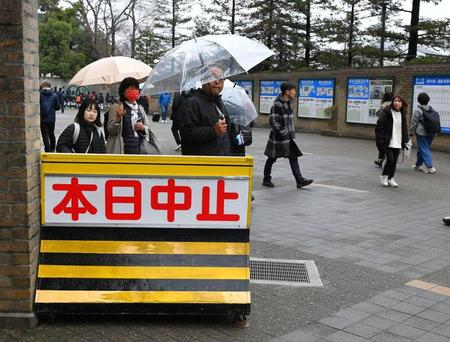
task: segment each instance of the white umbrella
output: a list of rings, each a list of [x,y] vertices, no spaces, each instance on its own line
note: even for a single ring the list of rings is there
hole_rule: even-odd
[[[180,92],[184,90],[188,91],[193,88],[195,88],[198,83],[203,84],[211,82],[218,77],[225,78],[235,75],[247,72],[253,67],[274,54],[274,52],[261,43],[257,41],[241,36],[235,35],[208,35],[203,37],[191,39],[182,43],[165,54],[155,66],[144,85],[143,93],[148,95],[166,92]],[[218,76],[211,75],[211,67],[219,67],[222,71],[223,75]]]
[[[83,68],[73,77],[69,83],[70,84],[81,86],[92,85],[98,85],[103,84],[108,85],[118,83],[127,77],[133,77],[139,80],[146,78],[150,73],[152,69],[144,63],[138,60],[122,56],[116,56],[112,57],[106,57],[91,63]]]
[[[229,80],[225,80],[223,89],[221,93],[222,100],[226,108],[231,121],[232,122],[243,126],[247,126],[251,122],[256,119],[257,115],[256,109],[252,101],[249,97],[245,90],[241,87],[234,83]]]

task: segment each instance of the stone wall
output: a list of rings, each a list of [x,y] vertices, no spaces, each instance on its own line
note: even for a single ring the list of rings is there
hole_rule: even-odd
[[[331,120],[297,117],[297,101],[293,100],[294,116],[295,116],[294,123],[296,130],[349,137],[354,137],[370,139],[374,139],[374,124],[346,123],[346,116],[347,79],[350,77],[385,77],[394,79],[394,92],[403,95],[410,105],[410,113],[413,96],[413,77],[419,75],[450,75],[450,65],[442,64],[411,65],[402,67],[397,67],[345,69],[325,71],[309,71],[286,73],[260,73],[236,76],[234,79],[253,81],[253,97],[256,108],[259,110],[259,81],[264,80],[288,80],[297,85],[299,79],[310,78],[314,79],[319,78],[331,78],[335,79],[335,104],[339,110],[337,116]],[[446,151],[450,151],[450,135],[442,135],[437,137],[433,143],[433,148]],[[256,124],[262,126],[268,126],[268,115],[264,114],[260,114],[257,120]]]
[[[0,0],[0,175],[0,327],[32,326],[36,323],[33,311],[33,298],[37,267],[40,219],[40,200],[39,177],[40,149],[39,110],[38,43],[37,0]]]

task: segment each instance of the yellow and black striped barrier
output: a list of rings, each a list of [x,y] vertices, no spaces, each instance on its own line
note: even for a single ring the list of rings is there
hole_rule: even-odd
[[[248,315],[250,310],[249,271],[249,240],[252,158],[224,158],[148,156],[91,156],[42,154],[42,224],[38,276],[35,303],[38,314],[143,313],[166,314],[233,314]],[[191,187],[181,195],[152,196],[152,189],[176,189],[178,183],[180,188]],[[112,181],[120,185],[109,198],[102,185]],[[69,196],[70,191],[82,185],[85,190]],[[185,217],[196,217],[197,221],[187,222]],[[187,209],[189,202],[187,196],[190,191],[191,209]],[[182,174],[177,174],[178,168],[184,169]],[[141,189],[135,185],[141,182]],[[195,206],[197,200],[203,202]],[[144,209],[154,214],[144,213]]]

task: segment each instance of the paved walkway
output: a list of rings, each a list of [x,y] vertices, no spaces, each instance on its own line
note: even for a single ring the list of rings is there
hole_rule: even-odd
[[[248,153],[255,157],[254,190],[251,236],[253,256],[275,258],[315,260],[324,287],[304,288],[252,284],[252,313],[249,317],[250,328],[245,330],[232,328],[229,321],[222,318],[196,317],[71,318],[41,323],[37,328],[26,331],[0,330],[0,341],[20,340],[115,341],[340,341],[450,341],[450,229],[441,222],[442,217],[450,212],[450,154],[434,152],[434,161],[439,173],[428,175],[411,170],[411,160],[400,166],[395,178],[400,185],[399,189],[383,188],[379,183],[380,170],[372,164],[376,156],[376,149],[373,141],[328,137],[312,134],[298,133],[297,141],[305,154],[300,160],[304,175],[315,179],[313,185],[303,189],[296,188],[287,160],[281,159],[273,167],[274,188],[262,187],[263,152],[268,134],[268,129],[254,129],[254,145],[248,147]],[[163,144],[165,154],[175,154],[169,124],[153,123],[153,129]],[[59,117],[58,130],[67,124],[73,116],[73,112]]]

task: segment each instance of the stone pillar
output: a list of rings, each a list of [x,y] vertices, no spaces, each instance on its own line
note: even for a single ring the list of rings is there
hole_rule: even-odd
[[[33,312],[33,301],[37,267],[40,220],[40,201],[39,174],[40,152],[39,105],[38,29],[37,14],[38,0],[0,0],[0,210],[0,327],[29,327],[35,325],[37,321]]]

